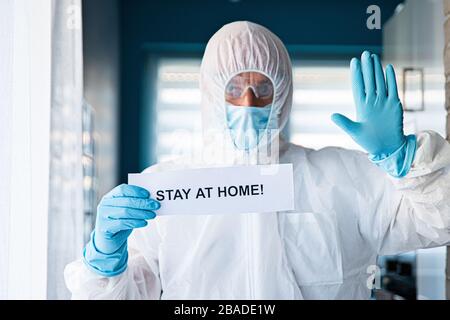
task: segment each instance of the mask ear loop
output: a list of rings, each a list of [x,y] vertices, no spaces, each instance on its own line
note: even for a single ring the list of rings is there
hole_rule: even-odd
[[[274,101],[276,100],[278,92],[277,92],[275,84],[273,80],[269,75],[265,74],[265,75],[271,82],[273,89],[273,96],[271,104],[271,108],[265,131],[262,136],[266,135],[267,137],[267,143],[269,140],[269,135],[268,132],[269,126],[272,122],[272,117],[274,113]],[[273,140],[271,139],[270,139],[271,142]]]

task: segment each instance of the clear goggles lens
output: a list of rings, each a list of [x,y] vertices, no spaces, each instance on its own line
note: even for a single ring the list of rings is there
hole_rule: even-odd
[[[274,91],[273,85],[271,80],[261,73],[255,72],[245,72],[237,75],[232,78],[228,83],[225,89],[225,94],[227,98],[237,99],[243,96],[248,89],[252,89],[255,96],[260,99],[272,98]]]

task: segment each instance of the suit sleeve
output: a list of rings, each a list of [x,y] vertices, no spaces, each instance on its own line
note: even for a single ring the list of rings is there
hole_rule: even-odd
[[[128,240],[128,245],[129,255],[127,268],[122,274],[112,277],[104,277],[97,274],[87,268],[82,259],[77,260],[67,265],[64,274],[66,285],[72,295],[72,299],[76,300],[80,299],[87,300],[100,300],[104,299],[113,300],[136,299],[160,299],[161,291],[161,285],[159,277],[157,252],[159,237],[154,223],[150,223],[147,227],[140,229],[135,229]]]
[[[363,174],[367,173],[367,182],[370,186],[371,193],[365,196],[366,201],[359,204],[360,208],[359,226],[364,238],[368,239],[380,255],[396,254],[417,249],[446,245],[450,243],[450,144],[436,132],[426,131],[417,135],[417,148],[413,163],[410,170],[404,178],[392,178],[377,168],[373,164],[367,163],[367,168],[363,169]]]

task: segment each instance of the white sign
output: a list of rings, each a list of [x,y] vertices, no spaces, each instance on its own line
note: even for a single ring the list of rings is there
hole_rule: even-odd
[[[260,165],[194,169],[136,174],[128,174],[128,183],[145,188],[151,193],[151,197],[161,202],[161,208],[157,211],[157,215],[192,214],[217,214],[240,213],[285,211],[294,210],[293,169],[291,164],[280,164],[278,165]]]

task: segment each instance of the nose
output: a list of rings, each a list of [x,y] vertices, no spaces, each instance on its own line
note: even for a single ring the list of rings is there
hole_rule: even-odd
[[[242,97],[242,106],[256,106],[258,98],[255,95],[252,88],[247,88],[247,89]]]

